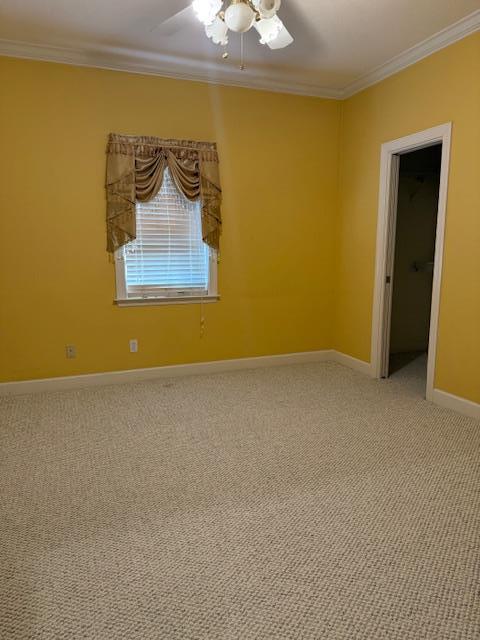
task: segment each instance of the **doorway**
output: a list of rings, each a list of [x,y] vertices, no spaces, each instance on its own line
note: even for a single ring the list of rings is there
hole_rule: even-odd
[[[426,376],[435,247],[442,145],[436,144],[431,146],[405,153],[400,155],[392,274],[392,293],[388,367],[384,374],[390,376],[414,362],[416,374]]]
[[[423,354],[426,367],[426,396],[429,400],[433,395],[436,355],[440,289],[443,257],[443,246],[448,178],[451,127],[449,123],[382,145],[375,285],[372,333],[372,370],[375,377],[384,378]]]

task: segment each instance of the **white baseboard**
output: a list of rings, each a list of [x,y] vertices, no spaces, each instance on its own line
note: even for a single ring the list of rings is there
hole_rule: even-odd
[[[217,373],[219,372],[313,362],[329,361],[334,359],[332,350],[313,351],[213,361],[138,369],[104,372],[100,373],[19,381],[0,383],[0,395],[17,395],[50,391],[56,391],[89,387],[139,382],[158,378]]]
[[[107,372],[41,379],[0,383],[0,395],[19,395],[42,392],[55,391],[138,382],[160,378],[207,374],[229,371],[251,369],[285,365],[330,361],[341,364],[368,376],[372,375],[371,364],[335,350],[312,351],[214,361]],[[480,420],[480,404],[468,400],[434,388],[429,400],[438,405],[458,412]]]
[[[366,375],[371,376],[372,374],[372,370],[371,363],[358,359],[354,357],[338,351],[331,351],[332,355],[331,360],[355,370]]]
[[[433,389],[429,400],[442,407],[447,408],[467,416],[480,420],[480,404],[474,402],[438,389]]]

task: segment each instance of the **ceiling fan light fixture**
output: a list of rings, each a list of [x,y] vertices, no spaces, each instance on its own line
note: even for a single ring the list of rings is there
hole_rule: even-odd
[[[211,25],[206,25],[205,28],[206,35],[212,40],[214,44],[218,44],[224,46],[228,44],[228,28],[224,21],[218,15]]]
[[[241,33],[248,31],[255,21],[255,13],[251,7],[243,0],[232,0],[232,2],[225,12],[225,22],[228,28],[234,32]]]
[[[267,44],[274,41],[278,36],[281,30],[283,25],[280,19],[275,15],[272,18],[259,20],[254,23],[255,28],[259,34],[261,36],[259,40],[261,44]]]
[[[218,12],[220,11],[223,3],[222,0],[193,0],[192,6],[197,17],[205,26],[210,25],[214,22]]]
[[[226,46],[229,40],[228,30],[242,34],[248,31],[251,27],[255,27],[260,36],[260,43],[267,46],[271,49],[281,49],[293,43],[293,38],[284,25],[277,13],[282,3],[281,0],[192,0],[191,6],[200,22],[204,25],[206,36],[211,39],[214,44]],[[241,43],[242,56],[243,60],[243,37]],[[229,55],[225,52],[222,57],[224,58]],[[227,5],[225,11],[223,5]],[[243,62],[240,68],[244,68]]]

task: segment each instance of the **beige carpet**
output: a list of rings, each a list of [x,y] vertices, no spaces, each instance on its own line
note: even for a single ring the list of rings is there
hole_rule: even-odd
[[[1,499],[0,506],[0,633],[1,639],[162,639],[401,640],[446,639],[471,640],[480,638],[480,467],[480,423],[429,404],[420,397],[422,378],[416,362],[389,381],[375,381],[335,364],[325,363],[275,368],[0,400]]]

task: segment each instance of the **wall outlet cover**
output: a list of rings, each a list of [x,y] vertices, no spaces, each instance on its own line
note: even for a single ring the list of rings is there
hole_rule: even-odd
[[[138,352],[138,340],[136,339],[132,339],[129,341],[130,351],[131,353],[135,353]]]
[[[65,350],[67,359],[71,359],[75,358],[77,354],[75,345],[66,345]]]

